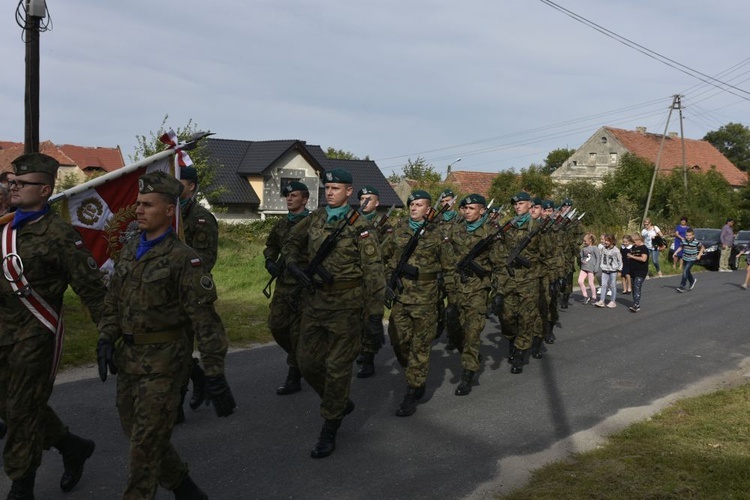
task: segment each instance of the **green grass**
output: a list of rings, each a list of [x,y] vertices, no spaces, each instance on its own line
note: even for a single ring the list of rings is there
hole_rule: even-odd
[[[750,421],[747,414],[750,409],[750,385],[746,384],[735,388],[680,401],[645,422],[635,424],[609,438],[607,445],[590,452],[574,455],[569,460],[548,465],[534,472],[528,485],[501,498],[509,500],[534,499],[680,499],[692,498],[709,499],[750,498]]]

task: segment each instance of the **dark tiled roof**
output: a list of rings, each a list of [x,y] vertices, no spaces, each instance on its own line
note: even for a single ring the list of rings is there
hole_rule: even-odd
[[[353,193],[349,203],[358,204],[359,200],[356,196],[360,188],[366,185],[374,187],[380,192],[379,201],[381,207],[388,207],[392,205],[399,207],[404,207],[403,203],[390,185],[385,177],[375,162],[371,160],[357,160],[327,159],[327,157],[323,166],[326,170],[332,169],[341,168],[350,172],[353,179]],[[324,195],[319,198],[319,206],[325,205],[325,197]]]
[[[687,167],[692,168],[698,166],[700,171],[707,171],[715,166],[717,172],[724,176],[731,186],[743,186],[747,184],[747,174],[741,171],[716,149],[713,145],[706,141],[685,138],[685,154]],[[655,163],[663,136],[659,134],[627,130],[610,127],[603,127],[608,131],[621,143],[623,147],[635,155]],[[682,167],[682,142],[680,138],[667,136],[664,140],[664,146],[660,160],[660,170],[670,171]]]
[[[224,187],[223,192],[217,197],[216,202],[224,204],[260,204],[260,199],[248,182],[246,178],[237,172],[242,163],[252,142],[246,141],[207,138],[205,142],[210,156],[210,160],[216,168],[215,184]]]
[[[243,175],[260,175],[270,166],[285,153],[301,141],[296,140],[277,140],[273,141],[245,141],[248,145],[245,155],[238,167],[237,173]]]

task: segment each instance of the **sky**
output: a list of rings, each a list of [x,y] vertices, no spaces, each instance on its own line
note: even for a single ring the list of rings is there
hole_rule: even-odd
[[[603,125],[663,133],[674,94],[682,94],[685,137],[698,139],[732,121],[750,125],[750,60],[747,21],[750,17],[750,3],[733,0],[558,0],[556,4],[675,62],[736,87],[718,88],[649,57],[575,20],[539,0],[477,0],[464,2],[437,0],[380,0],[365,2],[346,0],[256,0],[252,1],[138,0],[107,2],[47,0],[53,29],[41,34],[40,138],[54,143],[112,147],[120,145],[127,164],[137,144],[136,136],[155,132],[168,114],[167,126],[183,128],[189,121],[223,139],[256,140],[298,139],[374,159],[385,175],[400,173],[405,162],[422,157],[443,175],[447,169],[493,172],[541,163],[554,148],[578,148]],[[0,18],[0,140],[24,141],[25,48],[21,29],[16,23],[14,2],[3,2]],[[679,117],[675,110],[667,130],[679,131]]]

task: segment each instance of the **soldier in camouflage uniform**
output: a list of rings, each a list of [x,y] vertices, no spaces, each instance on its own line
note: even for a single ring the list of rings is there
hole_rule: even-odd
[[[280,257],[282,248],[293,227],[311,213],[305,206],[309,199],[309,189],[305,184],[296,181],[286,184],[282,193],[286,199],[288,214],[278,220],[270,231],[263,254],[265,258],[265,266],[271,276],[276,278],[276,285],[270,305],[268,324],[275,341],[287,354],[288,374],[283,384],[276,389],[277,395],[286,395],[295,393],[301,390],[301,375],[297,359],[297,350],[301,313],[298,306],[299,288],[297,281],[286,271],[283,257]],[[305,257],[302,262],[306,264]]]
[[[443,213],[441,218],[437,221],[441,235],[445,238],[449,238],[452,226],[458,221],[458,212],[452,208],[455,202],[455,193],[450,189],[446,189],[441,193],[440,198],[441,205],[447,205],[448,207]],[[445,328],[445,311],[446,307],[445,303],[448,296],[446,289],[444,276],[440,275],[438,279],[438,293],[437,297],[438,319],[436,327],[436,339],[441,336]],[[456,348],[449,336],[445,349],[452,351]]]
[[[196,194],[198,186],[198,170],[192,166],[182,167],[180,182],[184,188],[180,198],[182,225],[185,243],[196,251],[204,264],[207,272],[211,272],[217,260],[218,248],[218,224],[213,214],[200,204],[196,199]],[[189,403],[191,408],[195,410],[202,404],[205,398],[205,374],[197,358],[192,358],[192,367],[188,378],[193,381],[193,394]],[[181,403],[176,423],[184,422],[185,417]],[[186,331],[190,339],[195,339],[192,329],[188,324]],[[187,389],[188,379],[183,388],[183,400]]]
[[[361,348],[361,323],[364,313],[368,314],[369,331],[380,347],[384,339],[382,321],[385,283],[384,272],[377,240],[373,235],[368,224],[360,218],[347,225],[348,200],[352,193],[352,178],[350,173],[340,168],[326,171],[324,180],[327,205],[318,209],[294,227],[282,250],[289,271],[305,287],[300,300],[303,304],[298,356],[300,368],[305,379],[321,397],[320,413],[325,420],[318,441],[311,452],[313,458],[328,457],[335,449],[335,437],[343,417],[355,408],[349,397],[353,362]],[[301,267],[303,255],[309,255],[311,263],[319,260],[318,250],[338,227],[344,228],[331,250],[320,263],[333,279],[327,284],[319,279],[319,272],[308,272]]]
[[[563,233],[565,236],[565,259],[564,290],[561,290],[561,302],[560,307],[567,310],[569,303],[569,297],[572,292],[576,261],[579,257],[580,245],[583,233],[579,230],[572,230],[572,226],[568,226],[569,229]],[[561,214],[566,215],[571,209],[574,202],[570,199],[564,199],[561,204]]]
[[[64,293],[69,283],[88,308],[94,321],[99,319],[106,290],[97,265],[76,231],[51,210],[47,201],[54,189],[54,180],[59,165],[52,157],[33,152],[13,160],[14,173],[10,180],[11,203],[17,208],[12,221],[3,226],[2,266],[4,278],[0,277],[0,416],[9,426],[3,456],[4,471],[13,482],[8,499],[33,499],[35,474],[41,463],[42,451],[53,446],[61,452],[65,470],[60,483],[62,491],[70,491],[80,480],[84,464],[94,451],[94,442],[72,435],[48,404],[62,347],[62,318],[44,323],[36,315],[55,316],[61,315]],[[34,307],[34,298],[38,295],[49,307]],[[10,244],[5,235],[15,238],[15,245]]]
[[[538,305],[541,320],[538,325],[538,329],[533,332],[531,351],[531,356],[536,359],[543,358],[543,342],[550,314],[551,287],[556,270],[555,262],[552,257],[553,249],[552,232],[548,231],[535,236],[539,243],[539,301]],[[529,213],[534,226],[547,222],[548,218],[544,214],[544,201],[540,198],[536,197],[532,199]]]
[[[136,203],[136,214],[141,235],[126,244],[116,265],[105,300],[104,309],[99,325],[100,335],[97,351],[100,378],[105,382],[108,368],[111,374],[117,373],[117,405],[122,427],[130,442],[128,479],[123,499],[154,498],[159,485],[174,492],[176,499],[208,498],[189,477],[187,467],[169,441],[178,411],[181,387],[191,365],[192,344],[184,328],[190,324],[197,337],[199,348],[206,372],[206,394],[220,417],[230,415],[236,405],[224,375],[224,364],[228,343],[222,323],[214,308],[216,293],[214,282],[195,251],[177,239],[171,225],[182,186],[175,178],[163,172],[157,171],[139,177],[139,193]]]
[[[565,274],[565,254],[566,248],[565,233],[560,230],[561,226],[559,224],[553,226],[549,234],[551,249],[549,256],[551,263],[551,269],[552,273],[550,277],[549,313],[544,335],[544,342],[547,344],[553,344],[555,340],[554,329],[559,320],[559,301],[560,292],[563,286],[563,277]],[[554,202],[550,200],[544,200],[542,205],[544,216],[548,218],[553,216],[555,211],[554,206]]]
[[[491,286],[491,273],[494,266],[494,252],[490,249],[477,257],[473,262],[490,274],[481,277],[465,269],[459,269],[454,278],[455,293],[448,298],[449,306],[445,314],[450,317],[455,314],[453,307],[458,309],[460,328],[452,328],[449,324],[455,322],[448,319],[448,335],[461,353],[461,364],[463,368],[461,380],[455,392],[458,396],[467,395],[471,392],[473,379],[480,366],[481,357],[478,351],[481,343],[480,335],[485,327],[488,297]],[[479,241],[490,235],[492,229],[485,223],[489,215],[484,196],[477,194],[470,194],[461,200],[460,205],[464,215],[463,222],[453,226],[449,238],[456,261],[460,261]]]
[[[526,352],[531,346],[535,332],[542,332],[542,320],[539,309],[540,251],[540,238],[534,238],[519,255],[531,265],[528,269],[512,262],[512,272],[497,272],[495,288],[504,296],[501,324],[502,334],[509,340],[510,346],[509,350],[512,374],[522,373]],[[499,261],[506,264],[510,254],[529,233],[532,229],[533,222],[529,213],[531,205],[531,196],[525,192],[519,192],[510,199],[516,215],[514,229],[508,232],[498,249],[500,250]]]
[[[390,341],[399,363],[404,369],[407,386],[405,398],[396,412],[397,416],[406,417],[415,413],[417,401],[424,396],[431,346],[433,340],[438,311],[435,305],[435,297],[438,292],[438,274],[442,273],[447,283],[451,284],[450,295],[455,294],[452,251],[447,238],[443,238],[436,225],[428,225],[423,235],[419,238],[416,248],[407,261],[408,266],[412,266],[412,274],[404,274],[398,277],[403,285],[403,291],[387,289],[386,294],[393,302],[390,319],[396,327]],[[430,211],[431,197],[426,191],[418,190],[411,193],[407,201],[410,216],[395,227],[393,233],[383,245],[383,257],[386,264],[386,272],[390,277],[395,271],[410,240],[423,226]]]
[[[368,329],[368,320],[367,313],[365,310],[365,316],[362,323],[362,344],[360,356],[356,359],[361,366],[357,373],[357,378],[369,378],[375,374],[374,363],[374,358],[380,348],[372,342],[372,337]],[[360,206],[366,205],[362,212],[363,217],[369,224],[373,233],[378,234],[377,228],[378,218],[377,208],[379,205],[379,190],[371,186],[364,186],[358,191],[357,196],[360,201]]]

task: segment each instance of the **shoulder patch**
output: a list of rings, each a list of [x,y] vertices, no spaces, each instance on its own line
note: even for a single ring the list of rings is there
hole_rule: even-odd
[[[207,275],[203,275],[200,280],[200,284],[204,289],[208,290],[212,290],[214,287],[214,283],[211,277]]]
[[[87,260],[87,264],[92,270],[96,270],[99,268],[96,262],[93,257],[89,256]]]
[[[200,258],[192,258],[190,262],[193,268],[194,267],[199,267],[203,264],[202,263]]]

